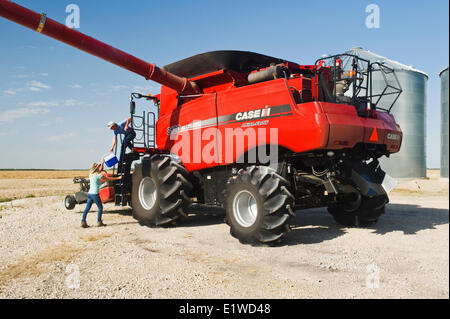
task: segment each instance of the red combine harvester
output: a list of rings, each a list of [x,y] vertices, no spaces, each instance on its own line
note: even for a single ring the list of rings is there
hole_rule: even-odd
[[[389,191],[393,188],[393,181],[380,167],[377,159],[400,151],[402,133],[389,110],[377,108],[378,101],[388,97],[393,105],[401,92],[395,73],[384,65],[345,54],[318,59],[314,65],[303,65],[255,53],[238,51],[217,51],[197,55],[166,66],[161,69],[101,42],[9,1],[0,0],[0,16],[108,61],[162,85],[161,94],[153,96],[132,93],[130,108],[134,128],[138,134],[132,151],[118,167],[118,174],[124,178],[115,184],[115,205],[131,205],[134,218],[146,225],[171,225],[185,215],[192,202],[225,207],[230,233],[244,243],[278,243],[289,230],[289,224],[295,210],[316,207],[326,207],[337,222],[350,226],[364,226],[374,223],[384,213]],[[144,111],[141,117],[135,114],[135,101],[138,97],[152,100],[159,109],[159,115]],[[386,80],[386,89],[381,92],[372,92],[372,80],[376,73]]]

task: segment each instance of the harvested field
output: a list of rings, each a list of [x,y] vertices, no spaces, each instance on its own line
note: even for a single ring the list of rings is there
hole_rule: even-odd
[[[85,177],[89,175],[89,170],[0,170],[0,180],[3,179],[73,179],[74,177],[83,176]]]
[[[84,170],[0,170],[0,202],[29,197],[55,196],[68,194],[77,191],[80,186],[73,183],[73,177],[88,177],[90,171]]]
[[[0,199],[20,199],[32,195],[35,197],[62,195],[73,193],[79,189],[79,185],[73,183],[72,179],[2,179],[0,182]]]

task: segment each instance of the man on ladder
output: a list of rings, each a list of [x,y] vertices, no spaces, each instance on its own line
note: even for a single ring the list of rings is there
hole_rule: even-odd
[[[122,142],[119,161],[121,164],[123,161],[126,149],[128,146],[132,151],[133,144],[133,140],[136,136],[136,133],[130,125],[131,121],[131,118],[128,118],[122,122],[118,124],[115,122],[108,122],[108,128],[114,131],[114,136],[112,141],[112,145],[110,150],[111,154],[113,152],[117,142],[117,135],[120,134],[124,135]]]

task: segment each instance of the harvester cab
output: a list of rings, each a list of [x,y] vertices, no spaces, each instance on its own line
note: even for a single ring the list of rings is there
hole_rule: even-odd
[[[377,109],[389,112],[402,92],[401,86],[393,69],[381,63],[368,61],[355,55],[345,53],[343,54],[329,56],[318,59],[315,64],[316,74],[316,82],[317,90],[321,93],[316,96],[316,100],[321,100],[332,103],[337,103],[356,106],[355,107],[360,116],[372,117],[376,116],[375,110]],[[384,85],[378,85],[383,89],[374,93],[372,84],[373,80],[382,81]],[[377,106],[382,100],[384,105],[389,105],[386,109]]]
[[[380,167],[378,158],[399,152],[403,137],[401,129],[390,112],[401,91],[394,71],[383,64],[362,59],[354,55],[344,54],[320,58],[314,65],[302,65],[282,59],[246,51],[215,51],[196,55],[160,68],[63,25],[49,18],[6,0],[0,0],[0,16],[79,49],[162,85],[160,95],[152,96],[135,93],[131,94],[130,110],[133,127],[137,134],[132,152],[127,153],[117,172],[124,177],[114,185],[114,200],[116,205],[131,205],[134,216],[140,223],[154,226],[171,225],[186,217],[191,203],[224,206],[231,235],[246,243],[275,243],[283,239],[290,229],[290,222],[295,210],[325,206],[337,222],[350,226],[373,225],[385,211],[389,192],[395,183]],[[152,100],[157,106],[157,112],[137,112],[136,101],[140,99]],[[385,81],[385,88],[379,92],[373,92],[372,81]],[[392,103],[380,102],[386,98]]]

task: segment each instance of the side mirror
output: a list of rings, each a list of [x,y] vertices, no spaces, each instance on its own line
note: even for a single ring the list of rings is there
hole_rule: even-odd
[[[134,115],[135,114],[136,106],[135,102],[133,101],[131,101],[130,104],[130,114]]]

